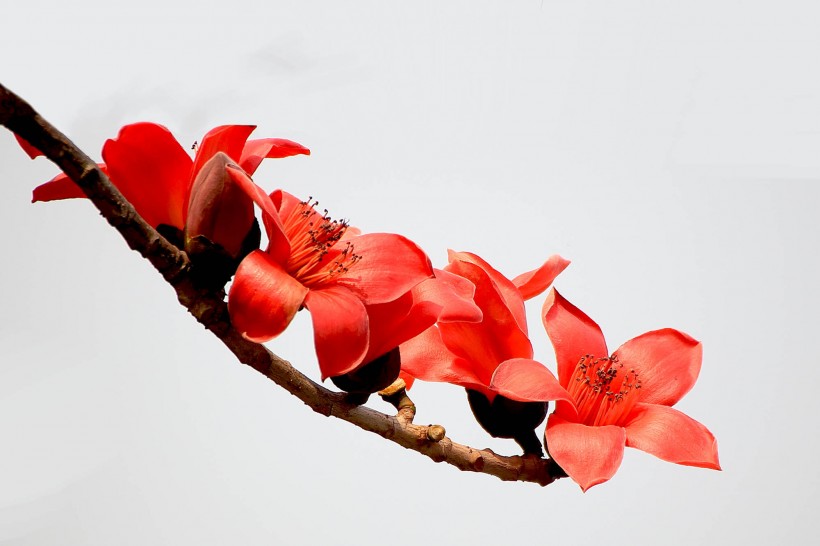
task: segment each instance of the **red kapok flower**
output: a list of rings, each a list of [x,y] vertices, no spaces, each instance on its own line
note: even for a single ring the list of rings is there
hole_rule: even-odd
[[[473,301],[475,290],[474,285],[462,277],[443,270],[434,269],[434,277],[426,279],[395,300],[387,303],[366,306],[369,318],[371,341],[364,361],[368,361],[417,336],[435,323],[470,322],[479,322],[482,318],[482,311]]]
[[[548,400],[568,399],[568,395],[548,369],[533,359],[533,349],[527,334],[524,299],[542,292],[569,263],[559,256],[553,256],[542,266],[511,281],[474,254],[449,252],[450,264],[444,269],[471,282],[476,286],[475,302],[482,311],[483,319],[479,322],[441,322],[401,346],[403,374],[409,385],[414,378],[429,381],[449,382],[466,388],[471,409],[481,426],[493,437],[514,438],[526,453],[543,454],[541,444],[534,430],[546,416]]]
[[[499,393],[516,400],[553,400],[566,394],[552,375],[543,365],[533,360],[533,348],[528,336],[524,301],[544,291],[570,262],[557,255],[551,257],[539,268],[509,280],[484,260],[472,253],[449,251],[450,263],[443,270],[471,281],[476,287],[474,299],[484,316],[480,322],[441,322],[402,346],[404,356],[402,368],[410,383],[414,379],[451,383],[481,392],[491,400]]]
[[[363,366],[348,374],[331,378],[336,386],[348,392],[370,393],[385,389],[397,379],[400,373],[401,355],[399,345],[415,337],[437,322],[445,323],[458,321],[477,322],[482,319],[482,312],[473,301],[475,286],[465,278],[434,268],[435,277],[426,279],[395,300],[384,304],[366,305],[370,330],[370,341],[367,353],[362,359]]]
[[[217,127],[206,134],[197,148],[193,159],[165,127],[152,123],[143,122],[124,126],[117,137],[106,142],[101,153],[105,163],[100,165],[114,184],[145,220],[154,227],[165,225],[181,230],[185,228],[192,185],[203,166],[220,151],[251,176],[264,158],[277,158],[310,153],[308,149],[294,142],[283,139],[269,139],[247,140],[255,126],[247,125],[232,125]],[[33,190],[33,201],[49,201],[86,196],[66,175],[62,174]],[[18,137],[18,141],[32,158],[43,154]]]
[[[559,381],[571,395],[572,401],[559,401],[547,424],[546,443],[551,456],[584,491],[611,478],[620,466],[625,446],[637,448],[672,463],[720,470],[716,439],[703,425],[671,407],[681,399],[694,385],[701,367],[702,349],[700,342],[677,330],[665,329],[648,332],[630,340],[609,355],[603,335],[597,324],[553,289],[543,307],[543,321],[556,353]]]
[[[248,339],[259,342],[270,340],[281,333],[289,324],[298,310],[304,306],[310,311],[314,329],[314,342],[323,379],[348,373],[363,364],[370,353],[371,329],[368,307],[397,301],[434,273],[429,260],[419,247],[403,236],[383,233],[352,235],[346,222],[333,220],[315,210],[316,202],[302,201],[284,191],[276,191],[269,197],[258,191],[253,197],[262,210],[269,241],[267,251],[253,251],[239,265],[229,295],[228,307],[234,326]],[[371,314],[379,311],[370,307]]]

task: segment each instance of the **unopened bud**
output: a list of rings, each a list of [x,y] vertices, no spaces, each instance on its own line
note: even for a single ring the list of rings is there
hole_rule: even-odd
[[[377,392],[390,386],[399,376],[401,364],[399,348],[397,347],[376,358],[353,371],[343,375],[329,378],[337,387],[348,392],[366,394]]]
[[[238,258],[243,248],[243,244],[255,221],[252,199],[238,186],[234,183],[227,170],[229,165],[238,168],[227,154],[219,152],[203,165],[192,184],[185,230],[185,251],[192,250],[197,238],[202,238],[215,245],[219,245],[231,258]]]
[[[548,410],[548,402],[522,402],[513,400],[498,394],[491,400],[481,392],[470,389],[466,389],[471,410],[479,424],[493,437],[502,438],[512,438],[523,448],[525,453],[532,453],[540,456],[544,454],[539,441],[533,430],[544,421]]]
[[[261,233],[254,215],[253,201],[234,181],[227,169],[239,169],[226,153],[218,152],[202,166],[191,187],[184,237],[184,249],[195,267],[192,273],[196,284],[204,288],[217,289],[223,287],[233,274],[242,258],[259,246]]]

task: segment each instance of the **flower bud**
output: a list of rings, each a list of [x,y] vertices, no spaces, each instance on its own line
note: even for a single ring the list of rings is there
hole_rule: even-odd
[[[233,259],[238,257],[245,239],[250,230],[255,219],[252,199],[246,194],[244,190],[235,184],[227,171],[229,165],[238,168],[227,154],[218,152],[203,165],[192,184],[185,229],[185,243],[186,251],[196,237],[203,237],[212,243],[221,246]]]
[[[501,395],[496,395],[491,402],[484,394],[474,390],[466,389],[470,406],[477,421],[491,436],[499,438],[512,438],[521,446],[525,454],[536,454],[542,456],[543,452],[540,441],[533,430],[544,421],[548,410],[548,402],[524,402],[516,401]]]
[[[242,188],[238,186],[228,172],[229,168],[239,168],[226,153],[218,152],[202,166],[192,184],[185,227],[184,248],[199,271],[196,276],[202,285],[213,288],[220,288],[231,277],[242,258],[259,246],[260,231],[254,215],[253,201]]]
[[[396,347],[353,371],[342,375],[329,378],[340,389],[350,393],[363,394],[369,394],[377,392],[390,386],[399,376],[401,361],[399,348]]]

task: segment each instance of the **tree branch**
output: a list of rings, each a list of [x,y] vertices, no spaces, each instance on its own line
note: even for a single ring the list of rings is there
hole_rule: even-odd
[[[552,461],[533,456],[501,456],[488,449],[477,449],[453,442],[439,425],[422,426],[411,423],[416,409],[401,387],[383,396],[397,407],[397,416],[390,416],[366,407],[349,404],[344,394],[331,391],[309,379],[285,360],[270,352],[263,346],[244,339],[231,325],[223,293],[215,294],[197,290],[191,280],[191,264],[186,254],[171,244],[143,219],[91,159],[35,111],[29,104],[0,84],[0,123],[41,151],[81,188],[107,221],[120,232],[128,245],[147,259],[174,288],[179,301],[202,324],[223,342],[239,361],[252,367],[295,396],[317,413],[338,418],[426,456],[437,462],[446,462],[461,470],[489,474],[506,481],[527,481],[545,486],[566,474]]]

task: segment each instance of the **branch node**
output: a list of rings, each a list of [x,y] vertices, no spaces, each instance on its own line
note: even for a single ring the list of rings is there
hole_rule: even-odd
[[[472,467],[474,471],[478,472],[482,472],[484,468],[485,464],[485,461],[483,456],[479,453],[478,455],[472,463]]]
[[[427,427],[427,439],[433,442],[440,442],[446,435],[446,431],[444,427],[440,425],[431,425]]]

